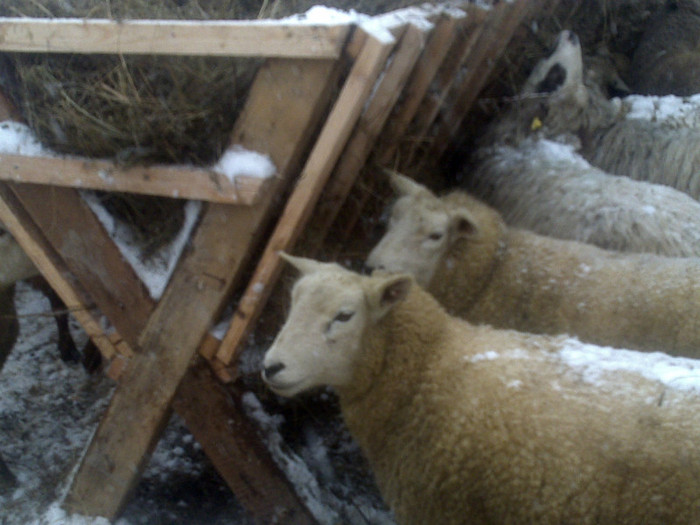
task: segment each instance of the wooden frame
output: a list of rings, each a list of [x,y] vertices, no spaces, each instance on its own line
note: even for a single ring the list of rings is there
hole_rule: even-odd
[[[517,0],[486,9],[469,4],[467,16],[436,11],[425,15],[433,24],[415,24],[399,17],[376,33],[347,25],[286,24],[282,22],[196,22],[0,19],[0,51],[39,52],[187,54],[270,57],[257,75],[230,142],[269,155],[279,172],[269,180],[212,180],[210,170],[159,166],[126,170],[101,160],[0,155],[0,197],[0,217],[67,304],[83,307],[79,320],[113,364],[110,373],[120,384],[78,469],[64,505],[71,511],[114,519],[125,504],[173,407],[243,504],[262,524],[279,520],[310,525],[316,521],[257,439],[254,425],[245,417],[233,383],[225,390],[221,382],[236,379],[236,358],[262,311],[280,273],[279,250],[291,251],[313,213],[322,219],[314,227],[320,243],[369,159],[388,164],[401,138],[416,131],[450,139],[519,22],[528,14],[527,0]],[[100,224],[77,195],[77,187],[173,196],[210,201],[160,302],[153,301]],[[234,288],[245,288],[223,342],[208,334]],[[110,320],[119,335],[105,338],[89,306],[93,305]],[[455,72],[466,65],[469,75],[457,78]],[[381,134],[396,134],[392,141],[379,141]],[[344,79],[341,90],[334,92],[338,79]],[[363,203],[353,211],[358,217]]]

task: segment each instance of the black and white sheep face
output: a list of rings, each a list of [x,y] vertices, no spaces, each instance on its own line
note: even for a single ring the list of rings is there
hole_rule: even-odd
[[[572,87],[583,86],[583,64],[581,47],[577,35],[571,31],[565,30],[558,35],[554,52],[547,58],[542,60],[536,65],[525,84],[522,90],[524,94],[537,93],[552,93]]]
[[[292,289],[292,305],[288,319],[264,357],[262,374],[265,381],[272,390],[280,395],[290,396],[318,386],[344,387],[352,382],[366,328],[382,318],[398,300],[403,300],[412,280],[406,276],[365,277],[348,271],[335,264],[320,263],[313,260],[284,256],[296,267],[304,273]]]

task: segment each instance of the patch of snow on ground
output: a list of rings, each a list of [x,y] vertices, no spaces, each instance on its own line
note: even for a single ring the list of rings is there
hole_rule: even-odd
[[[219,160],[212,168],[215,172],[225,176],[229,181],[234,182],[237,176],[244,176],[262,178],[268,178],[274,175],[278,171],[271,159],[267,155],[253,151],[249,151],[239,145],[235,145],[227,149]]]
[[[82,192],[81,196],[96,215],[123,255],[148,289],[151,296],[156,300],[160,298],[184,249],[201,210],[201,203],[197,201],[188,201],[185,206],[185,217],[183,226],[180,231],[170,244],[162,246],[146,259],[143,255],[142,251],[130,226],[112,215],[106,210],[94,193],[90,192]]]

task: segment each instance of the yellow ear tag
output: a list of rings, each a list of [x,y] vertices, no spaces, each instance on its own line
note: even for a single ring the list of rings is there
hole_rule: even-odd
[[[535,117],[532,122],[531,125],[531,130],[534,131],[535,131],[542,127],[542,121],[537,117]]]

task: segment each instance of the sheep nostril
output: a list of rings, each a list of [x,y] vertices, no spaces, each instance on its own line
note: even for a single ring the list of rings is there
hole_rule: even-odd
[[[263,376],[267,379],[271,379],[273,377],[286,367],[283,363],[277,363],[275,364],[264,368],[263,372]]]

